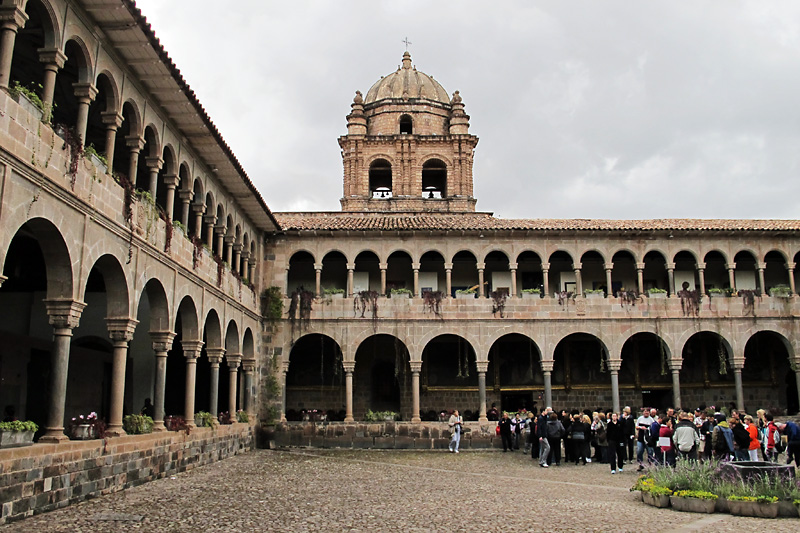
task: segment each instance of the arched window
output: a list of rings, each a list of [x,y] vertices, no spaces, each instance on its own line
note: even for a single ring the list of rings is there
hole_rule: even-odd
[[[390,163],[383,159],[377,159],[370,165],[369,176],[369,181],[370,197],[378,199],[392,198],[392,171]]]
[[[412,118],[408,115],[403,115],[400,117],[399,124],[400,134],[413,134],[413,123]]]
[[[447,195],[446,189],[447,177],[446,165],[441,161],[437,159],[431,159],[423,164],[422,175],[422,195],[424,199],[445,198]]]

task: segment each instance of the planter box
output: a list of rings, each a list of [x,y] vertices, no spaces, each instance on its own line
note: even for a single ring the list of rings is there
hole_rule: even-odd
[[[603,299],[605,298],[605,294],[603,293],[585,293],[585,298],[590,299]]]
[[[668,295],[667,293],[648,293],[648,298],[657,299],[666,299]]]
[[[528,293],[522,292],[524,293],[521,293],[523,299],[541,299],[541,293]]]
[[[344,293],[332,293],[331,294],[327,294],[323,295],[332,299],[343,299],[344,297]]]
[[[653,495],[648,492],[642,492],[642,501],[646,504],[654,507],[661,508],[666,508],[670,506],[670,495]]]
[[[107,165],[100,160],[94,153],[90,154],[90,159],[91,161],[95,166],[102,174],[106,174],[108,170]]]
[[[36,106],[25,94],[19,93],[16,98],[17,103],[35,119],[41,122],[43,115],[43,111]]]
[[[731,514],[738,516],[746,516],[764,518],[776,518],[779,510],[778,503],[764,503],[745,501],[734,501],[728,500],[728,507]]]
[[[0,448],[8,448],[32,445],[33,441],[34,432],[30,431],[8,431],[0,430]]]
[[[728,296],[727,294],[723,293],[709,293],[709,297],[712,298],[727,298]]]
[[[673,508],[678,511],[687,512],[705,513],[710,514],[715,512],[716,500],[708,500],[693,498],[687,498],[674,496],[670,496],[670,503]]]
[[[73,440],[91,440],[95,438],[95,426],[88,424],[73,426],[70,437]]]
[[[462,294],[456,293],[456,298],[459,299],[475,299],[477,295],[475,294]]]
[[[389,298],[396,299],[410,299],[414,297],[413,293],[391,293]]]

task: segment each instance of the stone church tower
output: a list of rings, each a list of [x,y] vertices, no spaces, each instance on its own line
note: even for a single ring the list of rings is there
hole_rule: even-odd
[[[341,203],[343,211],[444,212],[459,213],[475,211],[476,200],[473,196],[473,153],[479,138],[469,134],[469,119],[458,91],[450,98],[441,84],[412,66],[410,54],[406,51],[397,71],[381,78],[370,88],[365,97],[357,91],[347,119],[348,134],[339,138],[344,167],[344,189]]]

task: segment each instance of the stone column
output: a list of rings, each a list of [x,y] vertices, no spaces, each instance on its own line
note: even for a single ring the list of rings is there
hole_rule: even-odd
[[[322,296],[321,282],[322,264],[318,263],[314,264],[315,274],[315,294],[318,299]]]
[[[146,157],[145,161],[149,171],[149,178],[148,191],[154,202],[156,202],[158,185],[158,175],[164,164],[164,160],[159,156]]]
[[[420,374],[422,365],[422,361],[411,361],[410,364],[412,378],[411,381],[412,396],[411,423],[421,423],[420,410]]]
[[[77,112],[76,125],[75,129],[80,139],[81,146],[85,145],[86,133],[88,122],[88,117],[90,104],[94,100],[98,93],[98,89],[90,83],[73,83],[74,94],[77,100],[78,105]]]
[[[206,352],[209,360],[211,370],[210,375],[210,384],[209,393],[210,402],[209,411],[214,419],[218,418],[219,381],[219,367],[226,350],[222,348],[207,348]],[[233,414],[235,419],[235,413]]]
[[[679,375],[683,362],[681,358],[674,359],[670,359],[668,363],[672,375],[673,389],[673,407],[677,410],[681,409],[682,402],[681,401],[680,380]]]
[[[165,209],[170,222],[174,220],[174,210],[175,194],[179,181],[179,176],[172,174],[174,175],[165,175],[163,179],[166,189],[166,204]]]
[[[543,298],[550,298],[549,291],[549,269],[550,263],[542,263],[543,285],[543,291],[542,289]]]
[[[583,289],[581,271],[582,263],[573,263],[573,269],[576,281],[576,295],[583,297]]]
[[[211,251],[213,249],[214,241],[214,226],[216,222],[216,216],[212,214],[206,214],[203,218],[205,230],[205,243]]]
[[[643,295],[644,291],[643,272],[645,265],[642,261],[642,263],[636,263],[637,279],[637,286],[638,294]]]
[[[479,404],[479,422],[484,423],[488,422],[486,404],[487,404],[486,395],[486,373],[488,369],[488,361],[476,361],[477,372],[478,376]]]
[[[606,283],[607,289],[606,288],[607,297],[614,297],[612,281],[612,277],[613,263],[605,263],[604,266],[606,279]]]
[[[735,273],[736,263],[729,263],[725,265],[728,272],[729,281],[729,285],[735,292],[736,288],[735,277]]]
[[[445,297],[449,298],[452,294],[452,273],[453,263],[444,263],[446,278],[446,293]]]
[[[193,203],[191,208],[194,213],[195,220],[194,237],[196,237],[201,240],[203,236],[202,233],[202,222],[206,207],[203,203]]]
[[[241,266],[240,268],[242,246],[239,242],[232,244],[233,252],[233,259],[231,265],[231,270],[241,275]]]
[[[551,376],[554,365],[554,360],[542,360],[541,364],[543,372],[543,378],[545,393],[545,407],[552,407],[553,403],[552,398],[552,393]]]
[[[44,71],[42,85],[42,93],[41,98],[43,106],[43,119],[48,122],[52,115],[52,109],[56,79],[57,73],[64,65],[67,59],[66,55],[58,49],[39,49],[39,61],[44,64]]]
[[[699,282],[699,294],[705,294],[705,283],[704,270],[707,264],[703,263],[697,263],[697,267]]]
[[[380,295],[387,296],[387,275],[388,263],[379,263],[380,275]]]
[[[514,298],[517,297],[517,263],[509,263],[509,269],[511,277],[511,292],[508,297]]]
[[[666,267],[668,276],[668,284],[669,296],[673,298],[677,298],[676,294],[675,283],[674,275],[675,263],[666,263]]]
[[[10,83],[10,73],[16,36],[19,29],[23,27],[28,19],[23,6],[18,2],[13,5],[0,7],[0,87],[4,88],[8,88]]]
[[[115,111],[101,112],[102,121],[106,126],[105,156],[108,165],[107,170],[107,174],[111,175],[113,172],[114,154],[116,142],[116,136],[118,128],[122,125],[124,118],[122,115]]]
[[[768,296],[766,289],[764,271],[765,273],[766,263],[760,261],[757,265],[759,286],[759,290],[763,295]],[[743,409],[740,406],[739,409]]]
[[[785,265],[788,274],[789,280],[789,284],[790,290],[792,295],[797,294],[795,284],[794,274],[795,266],[795,262],[787,262]]]
[[[255,368],[255,360],[245,360],[242,362],[242,366],[244,373],[244,404],[243,409],[250,415],[253,411],[253,387],[252,385]]]
[[[164,423],[164,406],[166,379],[166,369],[168,353],[172,346],[173,340],[177,334],[167,331],[162,332],[150,332],[150,335],[156,360],[154,394],[153,393],[154,416],[154,424],[153,431],[163,431],[166,429]]]
[[[241,252],[240,259],[240,276],[249,280],[252,281],[249,275],[249,271],[248,264],[249,264],[250,252],[246,250]]]
[[[238,368],[241,362],[241,354],[227,354],[226,357],[228,363],[229,373],[229,410],[232,415],[236,414],[237,398],[237,388]]]
[[[255,274],[256,260],[254,256],[249,258],[247,266],[248,270],[248,279],[252,285],[255,285],[255,280],[254,278]]]
[[[743,354],[741,357],[732,357],[732,365],[734,374],[737,409],[741,412],[746,412],[745,407],[742,378],[742,372],[745,362]]]
[[[346,266],[347,270],[346,293],[347,297],[352,297],[354,294],[354,277],[355,263],[347,263]]]
[[[186,227],[188,233],[189,217],[190,205],[194,195],[193,191],[184,189],[178,190],[178,195],[181,201],[181,223]]]
[[[484,288],[484,279],[485,263],[477,263],[478,279],[478,297],[483,298],[486,296]]]
[[[69,439],[64,433],[64,421],[68,368],[69,364],[70,342],[73,329],[78,326],[82,312],[87,304],[71,300],[44,300],[50,324],[54,329],[54,337],[51,358],[51,364],[49,384],[49,400],[47,422],[45,434],[39,439],[39,443],[56,443]]]
[[[622,361],[621,359],[609,359],[607,363],[610,374],[612,394],[612,411],[619,414],[621,410],[620,406],[619,387],[619,371],[621,367]]]
[[[289,366],[289,362],[286,361],[281,363],[280,384],[281,390],[280,413],[280,422],[286,422],[286,378],[288,371]]]
[[[112,369],[112,375],[109,422],[106,434],[110,436],[121,436],[126,434],[123,428],[123,417],[125,378],[129,342],[132,338],[139,321],[124,317],[122,318],[106,318],[109,335],[113,342]]]
[[[196,373],[196,363],[201,353],[203,341],[189,340],[181,342],[186,363],[185,409],[184,416],[187,426],[194,427],[195,401]]]
[[[137,181],[138,163],[140,153],[145,144],[145,139],[137,135],[133,135],[126,137],[126,145],[130,150],[130,161],[128,175],[131,184],[135,186]]]
[[[419,277],[420,263],[412,263],[414,292],[414,298],[420,297],[420,290]]]
[[[224,221],[218,221],[219,225],[215,226],[214,231],[216,238],[216,253],[220,258],[224,257],[224,244],[225,230]],[[212,248],[212,256],[213,254],[214,248]]]

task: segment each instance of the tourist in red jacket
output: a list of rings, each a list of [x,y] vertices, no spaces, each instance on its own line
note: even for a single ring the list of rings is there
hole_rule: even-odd
[[[671,418],[665,418],[665,420],[660,427],[659,437],[668,439],[668,445],[664,446],[660,446],[660,451],[665,465],[674,466],[675,464],[675,452],[672,438],[674,433],[673,428],[673,422]],[[659,439],[659,446],[662,441]],[[665,439],[664,443],[667,443]]]
[[[758,449],[761,447],[758,439],[758,429],[752,416],[746,415],[744,418],[745,427],[749,433],[750,439],[750,444],[748,449],[749,459],[752,461],[758,461]]]

